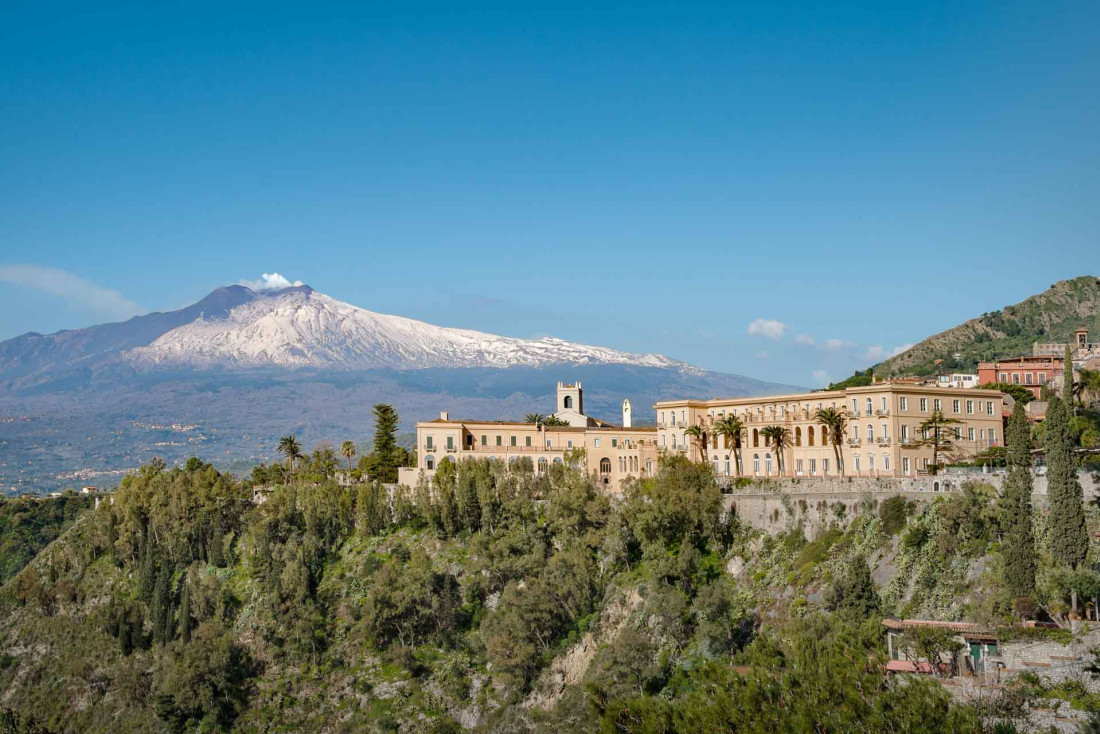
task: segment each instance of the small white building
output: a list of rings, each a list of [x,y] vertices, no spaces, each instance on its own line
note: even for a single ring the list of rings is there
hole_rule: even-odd
[[[939,375],[937,378],[937,386],[943,388],[975,388],[980,385],[978,374],[962,373],[953,373],[946,375]]]

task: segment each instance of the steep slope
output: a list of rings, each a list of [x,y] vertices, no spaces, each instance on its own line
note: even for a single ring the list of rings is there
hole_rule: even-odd
[[[48,336],[32,332],[0,343],[0,381],[12,382],[21,378],[41,378],[91,366],[102,360],[112,358],[122,351],[149,344],[166,332],[199,319],[224,317],[234,308],[258,298],[258,294],[246,287],[235,285],[217,289],[195,304],[172,312],[158,312],[134,317],[124,322],[105,324],[77,330],[64,330]]]
[[[138,365],[249,366],[310,367],[328,369],[419,369],[435,367],[536,367],[553,364],[624,364],[701,371],[684,363],[653,354],[638,355],[551,338],[529,340],[499,336],[471,330],[441,327],[404,317],[375,313],[337,300],[304,286],[281,290],[241,304],[225,314],[207,315],[164,334],[147,346],[133,350],[132,358]]]
[[[928,338],[906,351],[875,366],[875,375],[886,376],[907,374],[926,375],[949,369],[974,369],[979,361],[1000,357],[1030,353],[1034,341],[1068,341],[1075,329],[1082,325],[1096,333],[1100,332],[1100,280],[1093,275],[1057,282],[1046,291],[1002,310],[990,312]],[[936,359],[943,360],[942,365],[936,365]]]

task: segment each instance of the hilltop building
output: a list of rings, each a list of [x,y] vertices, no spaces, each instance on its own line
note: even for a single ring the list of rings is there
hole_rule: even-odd
[[[1049,383],[1060,383],[1064,373],[1064,347],[1062,354],[1031,355],[980,363],[978,367],[979,384],[1000,383],[1018,385],[1028,388],[1036,398],[1040,397],[1042,388]]]
[[[429,481],[442,462],[478,458],[512,462],[528,457],[536,474],[546,472],[552,464],[583,460],[585,469],[606,489],[617,492],[623,479],[655,475],[658,455],[655,428],[631,427],[631,402],[624,400],[622,426],[615,426],[583,413],[583,391],[581,383],[569,384],[558,382],[554,417],[568,425],[560,426],[504,421],[454,420],[445,411],[435,420],[416,423],[417,467],[400,469],[399,483],[414,486],[422,476]]]
[[[947,429],[953,432],[954,451],[939,460],[965,460],[990,447],[1002,446],[1003,393],[989,390],[941,387],[900,380],[838,390],[765,397],[701,400],[672,400],[655,403],[659,450],[685,453],[692,459],[709,461],[719,476],[781,477],[779,456],[763,433],[765,426],[780,425],[789,429],[792,444],[784,451],[782,476],[804,477],[858,476],[867,477],[903,477],[927,474],[933,462],[933,447],[924,444],[920,424],[938,410],[947,418],[960,421]],[[846,412],[848,423],[842,443],[843,473],[836,461],[830,434],[814,417],[818,409],[831,407]],[[728,415],[739,417],[744,426],[739,452],[714,431],[715,423]],[[696,424],[707,431],[706,453],[686,430]]]

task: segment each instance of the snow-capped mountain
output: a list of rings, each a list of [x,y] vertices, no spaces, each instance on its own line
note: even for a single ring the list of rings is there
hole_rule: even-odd
[[[375,313],[338,300],[303,286],[273,291],[249,292],[251,298],[225,312],[205,315],[166,332],[147,345],[133,349],[128,356],[138,365],[249,366],[309,367],[327,369],[403,369],[493,367],[542,367],[556,364],[583,365],[630,365],[702,372],[697,368],[660,355],[627,353],[603,347],[583,345],[551,337],[535,340],[500,336],[472,330],[442,327],[399,316]]]

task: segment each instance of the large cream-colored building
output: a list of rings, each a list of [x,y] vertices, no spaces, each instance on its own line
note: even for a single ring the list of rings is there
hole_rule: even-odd
[[[829,434],[814,418],[818,409],[830,407],[845,411],[849,422],[841,445],[845,476],[898,477],[926,474],[933,463],[933,448],[922,444],[921,424],[938,410],[947,418],[960,421],[946,429],[954,432],[955,452],[939,461],[964,460],[987,448],[1002,445],[1003,394],[997,391],[940,387],[902,380],[840,390],[754,398],[661,401],[655,404],[659,450],[686,453],[691,459],[709,461],[719,476],[780,477],[780,459],[761,431],[768,425],[782,425],[790,430],[791,446],[784,451],[782,475],[800,477],[841,476]],[[734,414],[745,424],[739,452],[713,430],[716,421]],[[706,454],[701,454],[698,440],[684,431],[696,424],[708,432]]]
[[[414,486],[422,476],[429,481],[442,461],[481,458],[512,462],[524,457],[530,458],[534,472],[546,472],[552,464],[565,462],[582,451],[585,468],[606,490],[619,491],[622,480],[628,477],[651,476],[655,474],[658,457],[656,428],[631,427],[631,405],[624,400],[622,425],[612,425],[583,414],[583,385],[559,383],[557,387],[557,409],[553,416],[566,425],[558,426],[523,422],[454,420],[444,411],[437,419],[416,424],[417,467],[400,470],[399,483]]]

